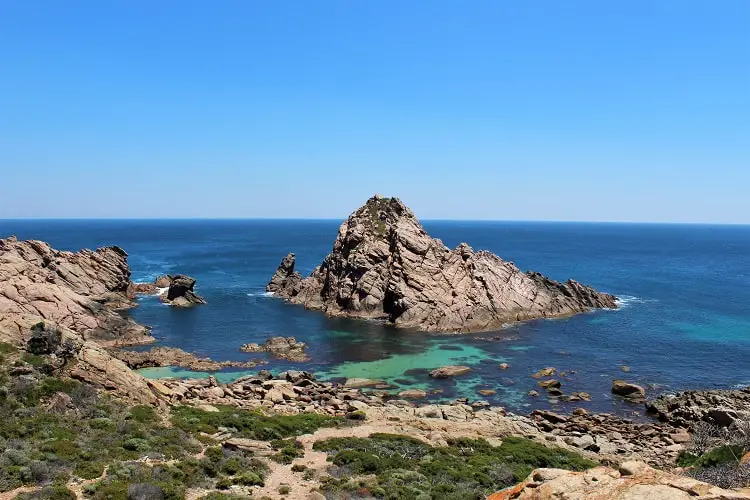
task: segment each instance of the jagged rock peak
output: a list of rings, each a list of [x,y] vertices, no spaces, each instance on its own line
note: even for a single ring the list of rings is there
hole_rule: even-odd
[[[503,323],[543,317],[557,317],[587,311],[593,308],[616,308],[616,298],[572,280],[561,283],[534,272],[523,273],[514,265],[489,252],[483,251],[476,252],[465,242],[452,251],[438,239],[431,238],[408,207],[397,198],[386,198],[376,195],[351,215],[341,226],[331,252],[307,279],[294,270],[295,256],[291,253],[286,256],[267,286],[267,290],[291,302],[334,315],[384,319],[397,326],[433,331],[465,332],[498,329]]]

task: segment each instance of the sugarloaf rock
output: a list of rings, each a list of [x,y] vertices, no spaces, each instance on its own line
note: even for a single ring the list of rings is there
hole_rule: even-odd
[[[295,269],[295,254],[286,255],[265,290],[290,302],[331,315],[382,319],[395,326],[426,331],[455,332],[471,332],[497,329],[506,323],[539,318],[567,316],[597,308],[617,308],[616,297],[571,280],[561,283],[534,272],[522,272],[514,265],[487,251],[475,251],[464,242],[452,251],[439,240],[429,236],[410,209],[398,199],[375,196],[370,199],[341,225],[331,252],[309,277],[303,279]]]

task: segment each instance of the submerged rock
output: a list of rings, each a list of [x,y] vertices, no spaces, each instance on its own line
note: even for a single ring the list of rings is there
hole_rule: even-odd
[[[542,369],[538,371],[532,375],[532,378],[537,378],[535,379],[554,376],[557,370],[553,367],[548,367]]]
[[[398,397],[402,399],[423,399],[427,397],[427,393],[422,390],[414,389],[412,390],[405,390],[398,393]]]
[[[301,342],[297,342],[294,337],[270,337],[264,344],[260,345],[256,343],[251,343],[245,344],[240,347],[240,351],[245,352],[267,352],[279,359],[301,362],[310,360],[305,352],[306,344]]]
[[[456,376],[465,374],[472,370],[471,368],[466,366],[459,366],[451,365],[449,366],[445,366],[434,370],[429,373],[430,377],[437,378],[448,378]]]
[[[614,380],[612,384],[612,393],[619,396],[627,399],[639,401],[645,399],[645,389],[641,386],[621,380]]]
[[[505,323],[545,317],[558,317],[587,311],[593,308],[617,308],[616,298],[572,280],[561,283],[534,272],[523,273],[514,264],[486,251],[475,252],[465,243],[450,251],[440,240],[430,237],[410,210],[398,199],[375,196],[348,218],[341,226],[332,251],[307,279],[294,270],[295,256],[291,252],[284,259],[265,289],[290,302],[334,316],[342,315],[365,318],[381,318],[396,326],[414,328],[427,331],[465,332],[499,329]]]
[[[550,379],[548,380],[539,381],[538,380],[537,385],[545,389],[559,389],[561,386],[561,382],[555,379]]]
[[[344,388],[361,388],[374,387],[384,383],[383,381],[374,379],[360,378],[350,378],[345,381]]]

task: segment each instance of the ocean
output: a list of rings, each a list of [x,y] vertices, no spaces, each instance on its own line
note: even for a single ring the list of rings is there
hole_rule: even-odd
[[[374,322],[329,318],[265,295],[263,289],[286,252],[296,252],[298,271],[307,276],[332,247],[340,221],[317,220],[0,220],[0,238],[15,234],[21,239],[42,239],[59,249],[75,250],[117,244],[128,252],[133,281],[147,282],[164,273],[183,273],[197,278],[196,291],[207,299],[208,305],[180,310],[161,304],[157,297],[142,297],[129,313],[135,320],[151,326],[158,345],[173,346],[218,360],[267,359],[269,370],[304,369],[331,380],[359,377],[383,379],[398,388],[421,388],[430,392],[429,400],[449,400],[461,397],[489,402],[521,413],[536,408],[569,410],[577,406],[628,415],[642,414],[642,405],[623,402],[610,395],[611,380],[619,378],[643,385],[649,395],[692,388],[728,388],[750,384],[750,226],[512,222],[424,221],[426,230],[452,248],[465,241],[476,250],[487,249],[525,269],[536,270],[558,280],[572,278],[622,298],[620,310],[592,312],[564,319],[531,321],[480,334],[442,335],[399,330]],[[239,352],[239,345],[276,336],[292,336],[308,345],[311,362],[291,363]],[[567,373],[560,379],[564,393],[583,391],[591,394],[592,402],[562,402],[526,394],[537,386],[530,374],[549,365]],[[427,372],[448,363],[471,366],[470,374],[450,380],[432,380]],[[143,370],[146,376],[208,376],[180,369],[162,368]],[[226,381],[249,372],[229,368],[217,376]],[[478,394],[482,388],[497,391],[492,397]],[[510,364],[507,370],[497,368],[502,362]]]

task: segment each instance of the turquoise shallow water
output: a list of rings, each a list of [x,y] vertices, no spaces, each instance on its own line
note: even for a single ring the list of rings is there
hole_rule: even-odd
[[[277,371],[289,368],[305,369],[332,380],[354,377],[381,378],[400,388],[415,387],[441,392],[430,397],[447,399],[463,396],[521,409],[552,406],[546,399],[524,396],[536,384],[530,375],[545,365],[576,372],[562,380],[565,392],[586,391],[594,396],[587,408],[627,413],[640,409],[613,399],[608,391],[612,378],[623,377],[648,387],[650,393],[688,388],[728,387],[750,383],[750,226],[710,226],[427,221],[425,229],[452,247],[465,240],[476,249],[488,249],[526,269],[536,270],[562,280],[571,277],[624,298],[619,311],[599,311],[561,320],[528,322],[498,331],[474,335],[438,335],[401,331],[376,323],[326,317],[263,295],[264,285],[288,250],[297,253],[299,270],[307,275],[329,251],[339,225],[338,221],[0,221],[0,234],[47,240],[55,247],[69,249],[116,244],[127,250],[135,281],[148,281],[165,272],[181,272],[195,276],[208,305],[188,310],[176,310],[163,305],[154,297],[142,297],[139,307],[129,312],[138,321],[152,326],[157,341],[219,360],[246,360],[252,356],[237,349],[245,342],[261,342],[271,335],[293,336],[309,345],[310,363],[294,364],[268,359],[268,368]],[[471,365],[472,373],[454,380],[433,380],[426,375],[431,368],[456,363]],[[197,375],[179,370],[159,369],[145,371],[150,377]],[[217,376],[225,381],[248,372],[225,369]],[[476,392],[486,387],[498,393],[486,399]],[[505,372],[497,367],[502,361],[511,364]],[[619,370],[624,363],[632,369],[626,374]]]

